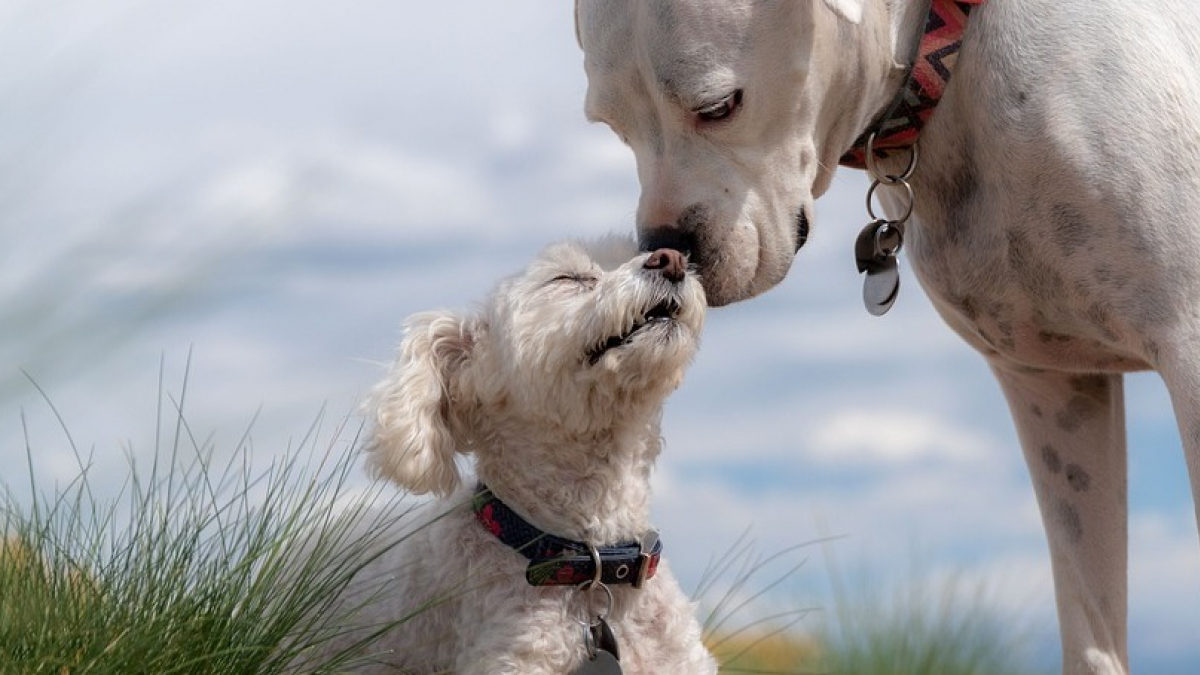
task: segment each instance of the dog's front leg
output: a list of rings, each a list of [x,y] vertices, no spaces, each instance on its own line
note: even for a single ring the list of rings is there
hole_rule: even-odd
[[[1035,370],[996,363],[991,364],[1008,400],[1036,493],[1050,550],[1063,650],[1063,672],[1067,675],[1125,675],[1128,671],[1126,635],[1127,593],[1126,447],[1122,377],[1118,375],[1084,375]]]

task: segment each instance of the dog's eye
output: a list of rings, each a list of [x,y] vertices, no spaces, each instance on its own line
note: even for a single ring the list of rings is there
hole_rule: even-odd
[[[731,116],[740,106],[742,99],[742,90],[738,89],[718,101],[704,105],[694,111],[699,118],[705,121],[718,121],[723,120]]]
[[[590,289],[595,285],[596,281],[595,277],[581,274],[563,274],[552,278],[549,283],[553,284],[564,283],[570,283],[579,285]]]

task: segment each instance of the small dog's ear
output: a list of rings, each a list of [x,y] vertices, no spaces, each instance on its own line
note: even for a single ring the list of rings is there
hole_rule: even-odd
[[[865,0],[824,0],[825,4],[836,14],[843,19],[851,23],[856,24],[861,23]]]
[[[455,455],[460,440],[455,437],[453,415],[454,380],[469,357],[474,341],[470,321],[454,314],[432,312],[414,315],[407,321],[399,355],[384,381],[375,388],[367,405],[374,417],[374,430],[367,446],[369,466],[376,474],[389,478],[415,494],[433,493],[445,497],[459,485],[460,477]]]

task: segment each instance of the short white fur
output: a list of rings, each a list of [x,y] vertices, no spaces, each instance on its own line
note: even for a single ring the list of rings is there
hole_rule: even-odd
[[[920,137],[921,162],[911,182],[917,200],[904,249],[914,272],[947,324],[986,358],[1008,399],[1042,514],[1050,549],[1063,647],[1063,672],[1072,675],[1127,674],[1127,483],[1123,372],[1152,369],[1161,374],[1171,395],[1195,495],[1200,497],[1200,237],[1200,68],[1200,18],[1194,0],[986,0],[972,11],[952,81]],[[634,152],[642,188],[637,224],[645,239],[668,232],[689,243],[713,304],[736,302],[763,293],[781,280],[792,264],[798,241],[797,212],[812,218],[811,201],[826,191],[840,157],[895,98],[912,44],[922,32],[928,0],[726,0],[577,0],[577,34],[585,55],[588,116],[612,127]],[[704,120],[682,102],[711,85],[740,91],[741,109],[718,121]],[[901,173],[905,156],[883,165],[886,173]]]

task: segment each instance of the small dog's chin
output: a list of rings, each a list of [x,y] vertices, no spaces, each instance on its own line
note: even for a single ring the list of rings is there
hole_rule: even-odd
[[[632,375],[654,378],[663,373],[681,372],[694,355],[697,345],[694,333],[691,328],[677,320],[652,322],[642,327],[618,345],[605,349],[602,353],[589,355],[586,361],[591,368],[603,371],[620,373],[633,370]]]

